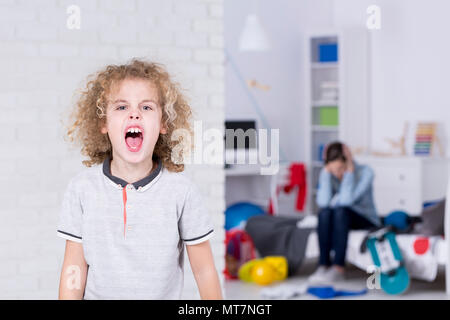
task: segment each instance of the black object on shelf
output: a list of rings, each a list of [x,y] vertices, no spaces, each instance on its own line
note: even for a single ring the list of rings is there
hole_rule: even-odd
[[[257,138],[256,129],[256,120],[241,120],[237,121],[231,120],[226,120],[225,123],[225,130],[230,129],[234,130],[242,129],[246,133],[249,129],[253,130],[251,137],[246,136],[245,141],[244,149],[256,149]],[[234,136],[234,141],[227,140],[226,133],[224,137],[225,141],[225,149],[238,149],[238,140],[236,136]]]

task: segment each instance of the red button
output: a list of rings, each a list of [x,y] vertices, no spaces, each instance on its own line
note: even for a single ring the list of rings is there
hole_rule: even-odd
[[[429,247],[429,239],[427,238],[421,237],[423,238],[417,238],[414,243],[414,250],[416,254],[420,255],[424,254],[428,251]]]

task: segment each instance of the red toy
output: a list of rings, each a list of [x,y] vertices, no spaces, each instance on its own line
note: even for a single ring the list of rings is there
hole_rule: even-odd
[[[238,279],[238,271],[241,266],[245,263],[253,259],[255,259],[256,255],[254,245],[252,240],[250,236],[244,231],[240,229],[233,229],[226,232],[226,238],[225,242],[226,246],[226,252],[225,256],[226,262],[225,270],[223,271],[226,279]]]

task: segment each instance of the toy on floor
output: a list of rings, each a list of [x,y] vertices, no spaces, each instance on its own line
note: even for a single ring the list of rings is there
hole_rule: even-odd
[[[374,263],[380,270],[380,285],[383,291],[389,294],[400,294],[404,292],[408,289],[410,281],[409,274],[405,267],[403,258],[395,238],[395,233],[393,232],[391,227],[385,227],[369,234],[367,242],[367,246],[371,254]]]
[[[234,228],[244,229],[246,221],[251,217],[257,215],[265,214],[265,211],[261,207],[251,203],[245,202],[240,202],[232,205],[227,208],[225,212],[225,229],[230,230]]]
[[[248,282],[252,282],[261,285],[268,285],[275,281],[279,281],[284,280],[287,276],[288,272],[288,268],[287,259],[282,256],[268,256],[261,259],[255,259],[248,262],[241,266],[239,270],[239,278],[244,281]]]
[[[306,283],[295,283],[285,282],[278,285],[271,286],[263,288],[260,292],[260,297],[267,299],[288,299],[296,297],[302,295],[306,293],[308,287]]]
[[[327,299],[342,296],[354,296],[366,294],[369,290],[365,289],[359,291],[339,290],[335,289],[331,286],[325,286],[321,287],[309,286],[305,283],[291,283],[287,282],[279,285],[269,287],[262,289],[260,293],[261,297],[269,299],[288,299],[292,298],[308,293],[317,297],[321,299]]]
[[[225,260],[226,264],[224,272],[226,279],[238,279],[238,272],[240,267],[247,262],[253,259],[255,259],[256,255],[255,247],[251,238],[245,231],[239,229],[235,229],[226,232],[226,251]]]
[[[238,271],[241,266],[248,261],[256,257],[255,249],[251,237],[243,230],[248,219],[253,216],[265,214],[264,210],[260,207],[251,203],[243,202],[239,202],[228,207],[225,212],[226,246],[225,262],[226,262],[225,270],[223,271],[227,279],[238,279]]]
[[[326,286],[324,287],[310,287],[307,289],[307,293],[311,294],[321,299],[327,299],[342,296],[353,296],[362,295],[367,293],[367,289],[365,289],[358,291],[336,290],[332,287],[330,286]]]

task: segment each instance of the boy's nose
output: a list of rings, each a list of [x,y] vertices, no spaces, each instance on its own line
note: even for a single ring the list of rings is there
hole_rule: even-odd
[[[132,109],[134,110],[130,110],[129,117],[132,121],[134,119],[138,120],[140,119],[140,115],[139,110],[138,110]]]

